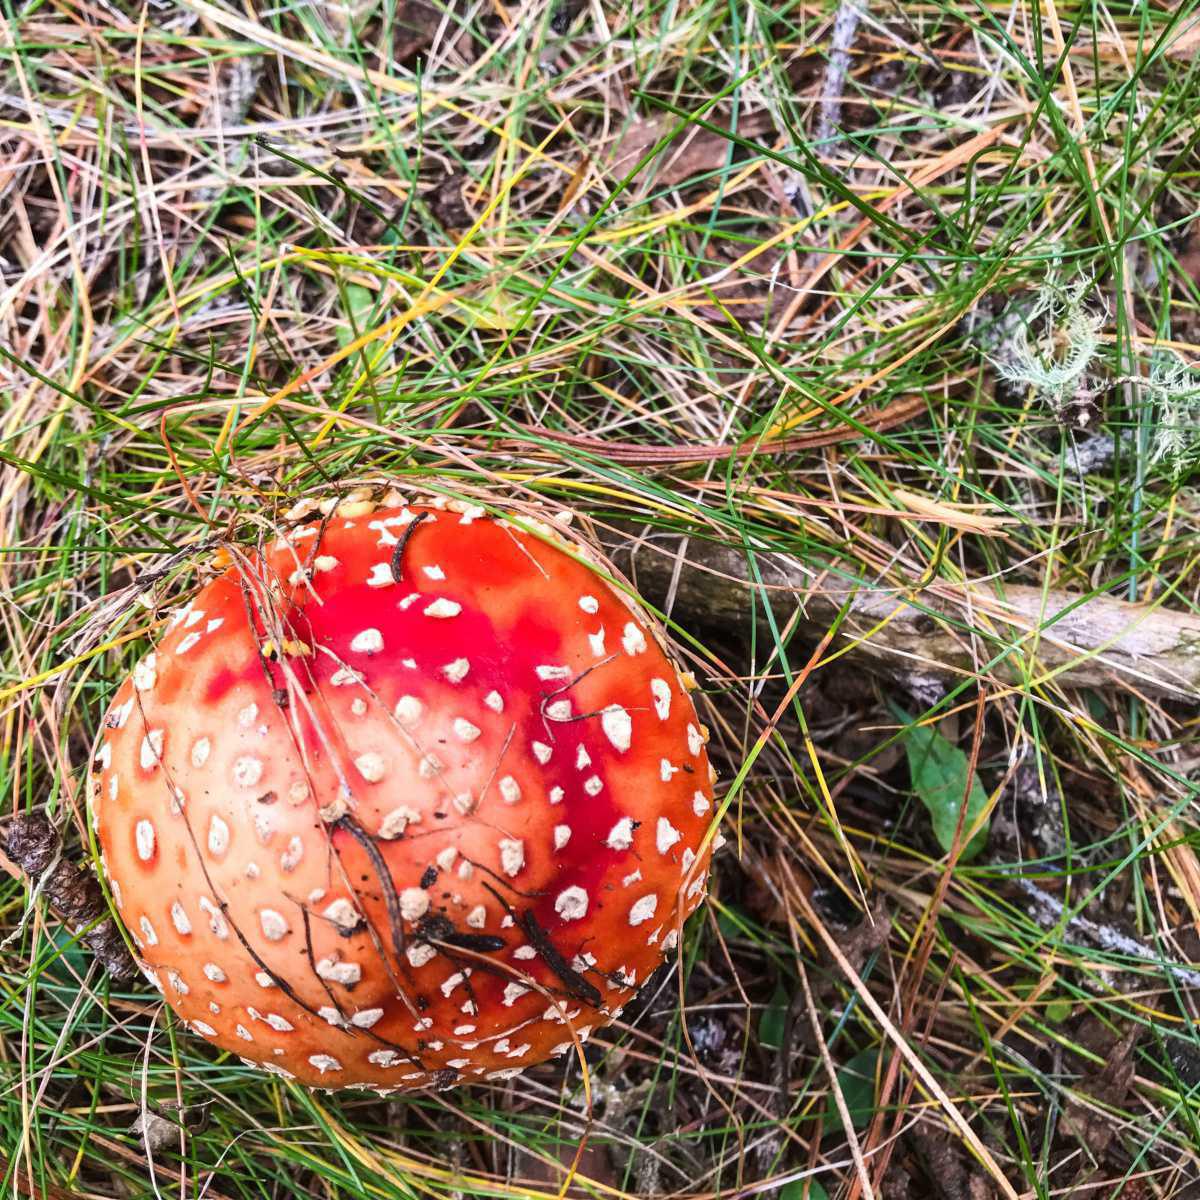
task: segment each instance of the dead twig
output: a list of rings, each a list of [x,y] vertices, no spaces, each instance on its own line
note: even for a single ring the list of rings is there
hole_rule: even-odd
[[[730,444],[655,445],[623,442],[572,435],[552,430],[527,427],[530,436],[545,441],[568,445],[584,452],[592,452],[612,461],[631,466],[671,466],[699,462],[716,462],[753,456],[793,453],[826,447],[886,432],[915,419],[927,410],[927,402],[920,396],[906,396],[892,402],[877,412],[861,416],[861,426],[847,424],[767,439],[756,439]],[[514,443],[527,455],[533,448],[528,442]]]
[[[1183,965],[1166,960],[1155,950],[1111,925],[1102,925],[1077,912],[1072,915],[1058,898],[1046,892],[1027,879],[1019,879],[1018,886],[1033,902],[1032,914],[1037,923],[1050,930],[1061,925],[1066,934],[1073,934],[1104,952],[1137,960],[1171,975],[1183,986],[1191,988],[1200,987],[1200,972]]]
[[[1133,687],[1154,695],[1194,700],[1200,693],[1200,615],[1112,598],[1016,584],[997,589],[983,584],[956,585],[937,578],[905,589],[844,583],[825,573],[816,587],[817,573],[795,557],[766,553],[756,559],[763,585],[753,582],[749,564],[742,551],[689,538],[685,554],[680,554],[680,535],[656,534],[649,540],[629,541],[630,527],[608,532],[609,552],[647,598],[660,604],[674,586],[674,609],[705,615],[708,621],[731,629],[745,623],[754,597],[760,606],[772,604],[781,628],[797,604],[801,607],[800,628],[818,637],[845,607],[836,645],[852,645],[855,654],[890,674],[933,675],[944,681],[980,676],[1028,686]]]
[[[822,86],[816,141],[823,155],[828,155],[830,142],[840,125],[843,94],[851,60],[850,53],[867,0],[861,0],[861,4],[843,0],[838,9],[834,21],[828,62]]]

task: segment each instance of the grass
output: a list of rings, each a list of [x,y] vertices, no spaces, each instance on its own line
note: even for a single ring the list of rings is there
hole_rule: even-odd
[[[1195,450],[1190,408],[1127,380],[1200,356],[1200,87],[1196,3],[875,3],[858,24],[831,138],[815,141],[835,12],[829,3],[425,4],[421,0],[266,6],[5,1],[0,19],[0,617],[4,811],[46,806],[76,854],[90,853],[80,798],[88,745],[107,698],[155,626],[155,611],[197,583],[190,546],[248,532],[301,491],[370,475],[443,478],[568,504],[604,528],[623,521],[737,549],[754,572],[773,551],[799,556],[827,592],[978,580],[1197,609]],[[397,1197],[615,1195],[842,1197],[1187,1196],[1200,1186],[1200,1060],[1195,991],[1172,965],[1199,961],[1198,706],[1123,687],[1073,689],[962,612],[980,660],[979,675],[945,688],[918,653],[887,678],[795,631],[791,606],[757,596],[732,624],[675,606],[669,615],[701,678],[728,802],[710,906],[692,927],[675,971],[646,988],[637,1015],[589,1046],[590,1105],[578,1067],[551,1066],[507,1083],[388,1103],[360,1094],[313,1095],[251,1072],[180,1031],[148,987],[115,992],[20,881],[0,887],[0,1166],[8,1195]],[[968,865],[939,847],[913,791],[892,700],[966,752],[992,801],[987,849]],[[1080,284],[1099,331],[1082,401],[996,377],[1038,290]]]

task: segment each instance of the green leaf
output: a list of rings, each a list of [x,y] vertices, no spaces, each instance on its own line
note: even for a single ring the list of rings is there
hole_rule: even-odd
[[[812,1178],[801,1180],[792,1180],[777,1191],[777,1200],[828,1200],[828,1193],[821,1183]],[[804,1190],[807,1184],[807,1192]]]
[[[857,1130],[864,1129],[875,1112],[875,1077],[879,1051],[878,1046],[858,1053],[837,1071],[836,1077],[853,1126]],[[843,1128],[835,1097],[831,1091],[827,1099],[822,1129],[826,1132]]]
[[[80,978],[86,976],[91,961],[83,951],[78,942],[65,926],[56,924],[50,928],[50,939],[58,950],[58,955],[47,959],[44,971],[46,976],[58,983],[74,986]]]
[[[728,940],[744,937],[750,927],[750,921],[747,915],[735,904],[722,905],[717,902],[717,927],[721,937]]]
[[[1071,1016],[1074,1010],[1074,1005],[1070,1000],[1064,999],[1050,1001],[1045,1008],[1045,1017],[1048,1023],[1057,1025],[1066,1022]]]
[[[944,851],[950,851],[965,796],[966,804],[964,832],[972,828],[987,806],[987,795],[977,775],[970,771],[968,756],[948,740],[932,725],[918,725],[901,709],[893,707],[893,711],[907,726],[905,745],[913,789],[930,813],[935,836]],[[960,861],[969,862],[985,848],[989,826],[986,822],[962,850]]]
[[[338,323],[335,333],[340,346],[346,346],[355,338],[372,327],[375,322],[372,318],[376,297],[375,291],[361,284],[350,282],[345,285],[345,296],[349,319]]]
[[[784,1034],[789,998],[781,983],[777,983],[774,993],[760,1020],[759,1033],[760,1044],[766,1048],[778,1050],[783,1048]]]

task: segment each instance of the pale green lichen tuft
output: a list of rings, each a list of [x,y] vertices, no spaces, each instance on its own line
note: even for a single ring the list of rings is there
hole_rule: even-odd
[[[1149,377],[1137,382],[1156,408],[1152,461],[1167,463],[1177,475],[1200,458],[1200,372],[1174,355],[1160,355],[1152,365]]]
[[[1106,318],[1106,311],[1091,311],[1085,303],[1085,295],[1095,294],[1094,280],[1083,279],[1067,288],[1048,282],[1038,289],[1031,304],[1024,312],[1024,320],[1014,328],[1003,353],[989,356],[998,374],[1009,382],[1032,390],[1036,398],[1058,414],[1082,393],[1088,392],[1088,373],[1100,349],[1099,334]]]

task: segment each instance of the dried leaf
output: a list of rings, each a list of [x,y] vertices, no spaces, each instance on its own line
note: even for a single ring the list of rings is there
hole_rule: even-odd
[[[1069,1099],[1065,1105],[1061,1125],[1063,1131],[1077,1137],[1097,1159],[1102,1158],[1112,1143],[1116,1133],[1116,1124],[1104,1108],[1118,1108],[1125,1102],[1136,1073],[1136,1063],[1133,1052],[1140,1034],[1140,1027],[1134,1024],[1123,1037],[1110,1047],[1103,1066],[1081,1080],[1078,1089],[1082,1097],[1089,1097],[1096,1102],[1095,1106],[1082,1099]]]
[[[394,38],[392,56],[395,62],[404,63],[431,45],[441,23],[442,15],[438,9],[422,0],[400,0],[390,18],[390,23]],[[333,26],[346,38],[353,34],[362,35],[369,20],[378,15],[378,6],[375,0],[332,0],[324,6],[324,11]]]
[[[838,938],[845,958],[856,970],[861,971],[870,956],[885,945],[892,928],[890,911],[885,897],[880,895],[874,901],[869,911],[847,932]]]
[[[1196,283],[1200,283],[1200,222],[1192,228],[1188,241],[1178,256],[1179,265],[1183,273]]]
[[[463,191],[470,181],[465,172],[457,171],[445,174],[424,196],[435,219],[446,229],[452,231],[466,229],[472,225],[474,218]]]
[[[180,1126],[148,1109],[144,1109],[129,1127],[129,1132],[142,1140],[146,1147],[152,1152],[178,1148],[180,1137]]]
[[[936,1187],[936,1191],[928,1194],[936,1196],[943,1200],[973,1200],[971,1193],[971,1175],[964,1162],[957,1143],[944,1127],[921,1121],[913,1126],[907,1135],[922,1162],[924,1173]]]
[[[568,1200],[584,1200],[596,1194],[597,1189],[612,1190],[619,1188],[620,1180],[614,1169],[609,1149],[602,1141],[594,1140],[587,1144],[579,1161],[575,1181],[564,1193]],[[577,1148],[575,1144],[563,1142],[548,1147],[549,1157],[557,1162],[547,1161],[532,1155],[522,1157],[520,1174],[525,1183],[535,1185],[543,1192],[550,1189],[557,1191],[561,1188],[567,1173],[573,1167]]]
[[[694,177],[718,170],[726,164],[735,145],[726,137],[702,128],[686,126],[654,158],[636,173],[633,182],[649,179],[658,187],[672,187]],[[680,118],[670,114],[662,114],[631,122],[610,158],[610,172],[614,177],[623,178],[632,171],[651,148],[680,123]],[[749,139],[759,136],[772,128],[770,115],[763,113],[742,118],[736,130],[738,137]]]

